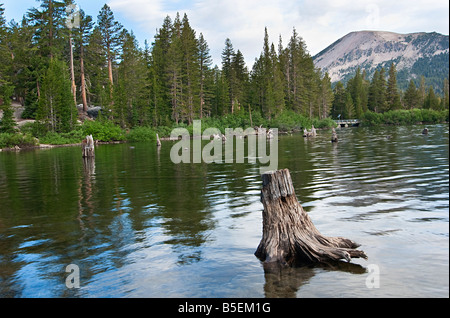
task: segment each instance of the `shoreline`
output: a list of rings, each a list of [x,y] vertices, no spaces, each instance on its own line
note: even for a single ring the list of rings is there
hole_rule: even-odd
[[[0,148],[0,152],[10,152],[26,150],[41,149],[48,149],[64,147],[72,147],[77,146],[81,147],[83,143],[79,143],[63,144],[41,144],[33,146],[28,146],[20,147],[16,145],[15,147],[4,148]],[[110,141],[106,142],[100,141],[96,141],[94,145],[122,144],[125,143],[129,143],[132,141],[124,140],[119,141]],[[290,131],[280,130],[278,135],[282,135],[298,133],[302,133],[301,129],[295,129],[295,128]],[[450,123],[446,121],[441,123],[432,123],[418,122],[411,125],[425,125],[446,124]],[[174,139],[170,137],[158,137],[162,141],[175,141],[180,139]],[[405,125],[387,124],[376,125],[376,126],[403,126]],[[327,127],[323,127],[321,128],[316,128],[316,130],[328,130],[332,128]],[[374,127],[375,125],[367,125],[366,127]],[[346,128],[337,126],[337,130],[338,129]],[[194,136],[190,136],[191,140]]]
[[[82,145],[82,143],[72,143],[70,144],[41,144],[34,146],[30,146],[18,147],[18,146],[11,148],[0,148],[0,152],[4,151],[5,152],[10,152],[26,150],[41,149],[50,149],[54,148],[71,147],[79,146],[80,148]],[[97,145],[117,144],[128,143],[128,141],[124,140],[126,141],[119,141],[101,142],[99,141],[94,143]]]

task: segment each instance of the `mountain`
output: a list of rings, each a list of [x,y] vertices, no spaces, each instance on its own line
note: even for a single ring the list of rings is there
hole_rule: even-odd
[[[430,33],[418,33],[402,34],[380,31],[361,31],[350,33],[341,38],[313,57],[315,66],[328,73],[332,82],[340,81],[345,82],[354,75],[358,67],[367,74],[367,78],[370,80],[375,70],[384,67],[387,74],[392,61],[396,66],[398,87],[404,91],[407,87],[409,82],[412,78],[418,87],[422,75],[424,76],[426,85],[432,85],[436,92],[442,92],[443,82],[449,75],[449,36],[434,32]]]

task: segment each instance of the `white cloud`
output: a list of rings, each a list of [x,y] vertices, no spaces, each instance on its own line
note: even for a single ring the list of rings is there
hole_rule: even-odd
[[[287,10],[286,2],[267,0],[255,0],[245,1],[239,0],[217,1],[212,3],[204,0],[200,0],[196,2],[196,9],[190,16],[190,20],[193,25],[197,25],[204,35],[210,46],[220,57],[220,53],[224,46],[225,39],[229,37],[235,49],[241,50],[248,64],[252,64],[255,57],[259,56],[262,49],[264,36],[264,28],[268,27],[269,37],[271,42],[278,43],[278,35],[281,33],[285,39],[292,31],[295,21],[298,16],[292,16]]]

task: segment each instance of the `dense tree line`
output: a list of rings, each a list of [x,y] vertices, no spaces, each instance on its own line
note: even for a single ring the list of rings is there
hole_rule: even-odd
[[[413,87],[413,82],[404,94],[397,90],[395,65],[391,66],[387,80],[384,69],[376,72],[371,81],[359,70],[346,86],[339,82],[333,89],[328,74],[323,74],[316,68],[303,40],[295,29],[285,47],[280,35],[277,48],[269,39],[267,29],[262,40],[262,50],[251,70],[246,67],[242,51],[234,48],[231,40],[225,38],[221,66],[213,65],[208,44],[202,33],[198,34],[191,26],[187,15],[165,18],[152,43],[145,42],[144,48],[140,47],[133,32],[126,30],[115,18],[109,6],[105,4],[94,19],[82,10],[75,12],[73,0],[40,0],[40,7],[27,10],[21,22],[5,22],[3,4],[0,5],[0,100],[3,110],[2,131],[14,130],[11,107],[11,98],[25,106],[24,117],[38,120],[47,131],[65,133],[74,129],[78,117],[77,104],[86,112],[90,106],[101,106],[103,119],[125,128],[140,126],[171,126],[175,124],[191,124],[195,118],[220,118],[233,114],[242,114],[272,120],[284,113],[294,113],[310,119],[359,117],[366,111],[383,112],[391,109],[425,107],[435,109],[448,108],[448,80],[444,85],[445,97],[437,97],[431,88]]]
[[[417,87],[413,79],[410,80],[408,88],[404,91],[399,90],[397,84],[397,73],[395,64],[392,63],[387,73],[385,69],[376,70],[371,80],[367,79],[365,73],[358,68],[354,76],[347,83],[345,87],[343,83],[339,82],[334,87],[334,97],[332,105],[331,114],[332,118],[360,118],[368,111],[379,113],[398,110],[428,109],[440,111],[449,109],[449,84],[448,79],[444,79],[442,86],[443,96],[438,96],[435,92],[433,86],[426,87],[424,76],[421,77],[419,87]]]
[[[134,35],[115,20],[113,13],[106,3],[101,9],[96,20],[82,11],[77,12],[68,10],[73,1],[42,0],[39,7],[28,10],[20,23],[13,21],[7,24],[3,15],[4,9],[1,5],[1,76],[2,96],[12,97],[25,106],[24,117],[41,120],[50,131],[66,132],[73,128],[75,116],[75,105],[82,104],[85,111],[92,105],[103,107],[102,116],[125,128],[143,125],[159,126],[183,123],[190,124],[196,118],[223,116],[242,112],[262,114],[266,118],[271,119],[287,109],[309,117],[325,118],[329,115],[332,99],[331,83],[327,75],[321,78],[319,70],[315,69],[304,42],[294,29],[288,45],[284,48],[280,37],[277,50],[269,40],[266,30],[261,54],[250,71],[247,67],[242,52],[234,48],[230,39],[225,39],[221,66],[213,66],[211,57],[206,39],[192,28],[186,13],[182,18],[178,13],[173,19],[167,15],[150,45],[146,42],[144,48],[140,48]],[[79,23],[72,23],[76,18]]]

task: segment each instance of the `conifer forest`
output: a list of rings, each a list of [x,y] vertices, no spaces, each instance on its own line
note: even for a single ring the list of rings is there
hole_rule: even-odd
[[[22,21],[7,22],[4,16],[4,6],[0,3],[0,101],[3,117],[0,121],[0,132],[10,134],[19,130],[13,119],[12,100],[24,107],[23,118],[36,121],[21,128],[22,133],[39,139],[64,134],[65,138],[81,136],[90,130],[107,130],[111,136],[104,139],[123,139],[127,131],[145,127],[164,136],[174,126],[190,126],[195,119],[201,119],[208,125],[217,127],[250,126],[262,125],[282,129],[302,128],[313,124],[317,127],[332,127],[335,123],[330,119],[345,118],[366,118],[369,124],[390,123],[385,114],[411,122],[433,121],[448,121],[449,97],[448,78],[442,84],[444,96],[437,95],[432,87],[416,86],[412,80],[406,91],[401,91],[397,88],[395,63],[388,69],[377,70],[371,79],[367,78],[364,70],[358,69],[354,77],[346,83],[331,83],[329,76],[315,67],[306,44],[294,27],[290,39],[269,39],[267,28],[261,42],[261,52],[251,68],[247,66],[240,50],[232,45],[232,39],[224,39],[220,65],[213,65],[208,43],[202,33],[193,29],[186,14],[165,17],[151,43],[146,41],[141,48],[132,31],[127,30],[115,19],[113,11],[105,4],[96,17],[86,15],[83,10],[76,12],[78,24],[67,23],[74,13],[66,9],[73,1],[40,0],[36,7],[25,12]],[[86,112],[93,107],[101,108],[95,122],[84,122]]]

